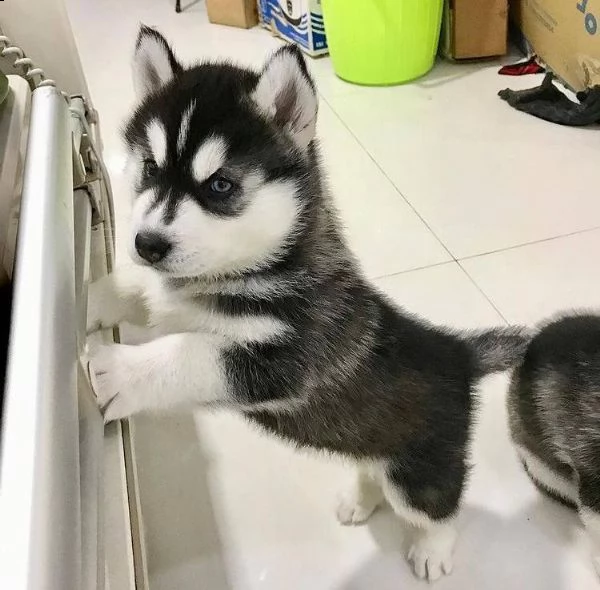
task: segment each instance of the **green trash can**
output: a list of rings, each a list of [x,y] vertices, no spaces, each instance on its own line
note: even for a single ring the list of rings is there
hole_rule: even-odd
[[[367,85],[389,85],[403,83],[422,76],[432,68],[436,55],[442,18],[443,0],[322,0],[323,14],[328,45],[335,72],[341,78],[349,82]]]

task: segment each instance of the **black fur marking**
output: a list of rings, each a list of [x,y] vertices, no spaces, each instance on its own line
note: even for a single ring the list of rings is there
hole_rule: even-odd
[[[402,495],[406,503],[413,509],[426,514],[434,520],[443,520],[455,516],[459,508],[460,500],[467,477],[468,469],[462,450],[467,445],[466,428],[463,433],[458,428],[453,431],[462,440],[448,440],[445,447],[440,448],[436,446],[441,442],[437,437],[432,440],[424,441],[415,440],[397,458],[389,461],[386,473],[389,482],[395,486]],[[425,462],[421,457],[428,457]]]
[[[579,479],[579,495],[582,508],[590,510],[596,513],[600,518],[600,472],[598,469],[598,464],[595,468],[583,470],[583,469],[578,473]],[[599,451],[597,447],[595,451]]]

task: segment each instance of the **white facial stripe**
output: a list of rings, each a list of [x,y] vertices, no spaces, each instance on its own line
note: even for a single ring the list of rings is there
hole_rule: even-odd
[[[130,258],[135,262],[142,262],[136,251],[135,244],[135,238],[138,232],[144,228],[146,219],[145,218],[147,213],[150,208],[154,198],[154,193],[150,190],[146,190],[137,197],[133,203],[131,218],[131,225],[132,229],[127,243],[127,247]]]
[[[146,190],[139,195],[135,201],[132,212],[132,225],[138,232],[146,221],[146,220],[154,199],[154,192],[151,190]]]
[[[194,156],[192,163],[192,170],[194,178],[200,184],[224,165],[227,149],[227,144],[222,137],[211,136],[200,147]]]
[[[156,162],[159,167],[164,166],[165,162],[166,162],[167,150],[166,132],[164,127],[157,119],[153,119],[148,126],[147,131],[148,139],[151,151]]]
[[[191,119],[196,106],[196,102],[197,101],[193,100],[186,109],[183,114],[179,131],[178,135],[177,146],[177,152],[179,156],[183,152],[188,135]]]

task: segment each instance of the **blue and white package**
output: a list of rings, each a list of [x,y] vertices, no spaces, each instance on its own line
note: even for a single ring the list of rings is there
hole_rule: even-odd
[[[262,24],[272,29],[283,38],[295,43],[308,54],[312,56],[322,55],[328,52],[321,4],[321,0],[259,0],[259,14]]]

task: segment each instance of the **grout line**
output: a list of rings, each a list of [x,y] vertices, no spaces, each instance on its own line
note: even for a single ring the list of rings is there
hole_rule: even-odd
[[[488,295],[483,289],[473,278],[462,265],[458,260],[457,264],[469,280],[499,315],[505,323],[506,325],[510,325],[510,324],[505,316],[496,305]]]
[[[374,281],[385,279],[423,270],[427,269],[434,268],[445,265],[457,263],[458,261],[452,259],[430,264],[406,269],[396,272],[394,272],[369,278],[369,280]]]
[[[567,233],[522,243],[506,247],[459,258],[454,258],[457,262],[470,260],[494,254],[500,253],[525,247],[532,245],[539,244],[556,240],[566,238],[599,230],[600,226],[594,226],[592,227],[573,231]]]
[[[592,232],[600,229],[600,225],[559,235],[523,243],[511,246],[460,258],[455,257],[446,245],[434,231],[429,224],[402,192],[352,130],[341,117],[326,97],[321,95],[322,99],[331,110],[337,119],[350,134],[361,148],[393,187],[398,194],[426,227],[451,258],[451,260],[409,269],[376,277],[370,280],[377,280],[435,267],[455,262],[475,287],[499,315],[508,326],[508,320],[488,295],[466,270],[460,262],[482,257],[559,239]]]
[[[457,261],[457,259],[448,248],[445,244],[432,229],[428,223],[401,191],[388,175],[379,163],[366,148],[357,136],[340,116],[325,96],[322,96],[323,101],[325,102],[343,126],[351,135],[373,163],[388,181],[401,198],[421,221],[447,253],[453,261]]]
[[[343,98],[347,96],[353,96],[358,94],[360,90],[366,88],[366,87],[355,86],[343,81],[342,79],[337,78],[337,75],[333,74],[340,83],[344,84],[349,87],[338,90],[333,90],[327,93],[335,98],[339,97]],[[322,91],[317,88],[317,93],[320,98],[324,102],[333,110],[333,108],[328,101],[326,95]],[[311,70],[311,74],[313,79],[319,88],[320,85],[318,77],[314,75],[314,70]]]
[[[414,272],[438,267],[451,264],[455,264],[464,274],[473,285],[487,301],[507,325],[510,324],[505,316],[487,294],[460,263],[460,260],[448,260],[450,261],[441,262],[419,267],[408,269],[394,273],[379,276],[370,278],[368,279],[374,282],[380,280],[400,276]]]

